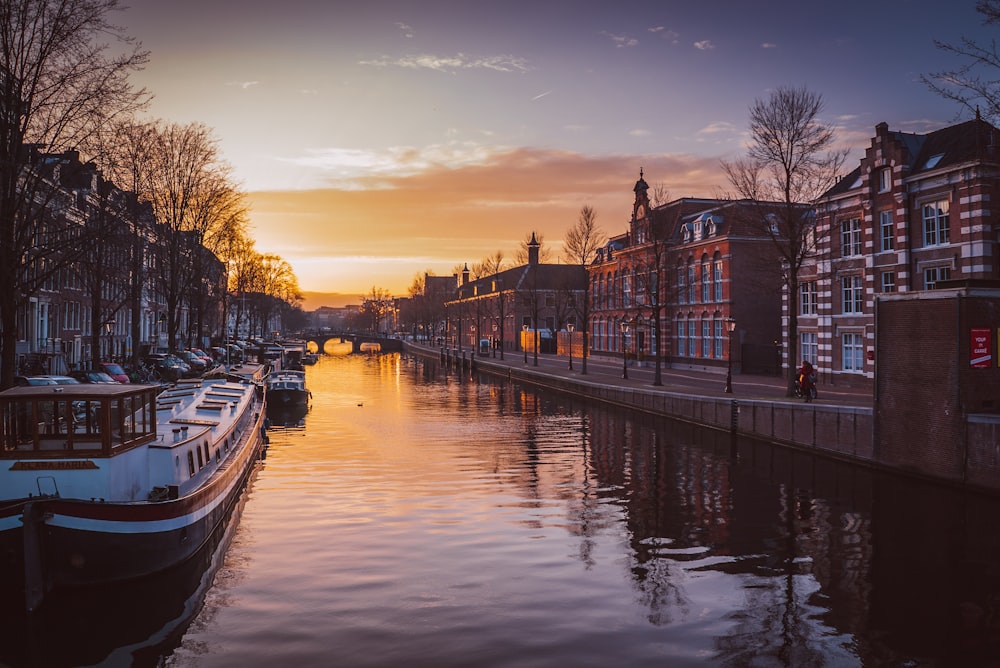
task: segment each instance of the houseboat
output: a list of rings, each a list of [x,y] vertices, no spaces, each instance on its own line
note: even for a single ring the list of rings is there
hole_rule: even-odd
[[[264,396],[254,384],[217,379],[179,383],[161,392],[160,386],[91,384],[19,387],[0,392],[0,480],[0,585],[22,588],[28,612],[39,608],[47,592],[57,588],[127,581],[160,572],[191,557],[205,543],[239,497],[265,447]]]
[[[270,373],[265,380],[269,408],[277,410],[293,407],[304,407],[308,406],[311,395],[306,386],[305,372],[300,370],[278,370]]]

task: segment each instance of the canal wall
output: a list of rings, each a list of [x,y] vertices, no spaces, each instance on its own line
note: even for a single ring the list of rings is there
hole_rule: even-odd
[[[476,370],[571,395],[687,422],[698,426],[721,430],[805,450],[830,457],[869,465],[876,463],[873,442],[873,412],[871,408],[809,404],[796,401],[756,400],[711,397],[643,387],[628,387],[592,381],[576,376],[569,377],[495,362],[468,352],[469,357],[458,353],[447,355],[452,363],[469,367],[474,366]],[[406,346],[410,352],[428,358],[440,360],[440,354],[417,346]]]

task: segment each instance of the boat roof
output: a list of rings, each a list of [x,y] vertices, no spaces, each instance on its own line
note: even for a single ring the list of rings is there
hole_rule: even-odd
[[[37,397],[51,396],[61,398],[94,398],[126,396],[153,389],[159,391],[160,385],[138,384],[80,383],[82,384],[64,385],[20,386],[1,391],[0,398]]]

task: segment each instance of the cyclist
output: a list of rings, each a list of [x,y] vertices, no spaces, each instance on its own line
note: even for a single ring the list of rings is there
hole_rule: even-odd
[[[800,392],[805,398],[806,403],[812,402],[816,395],[815,387],[816,379],[816,371],[812,364],[807,360],[803,360],[798,372]]]

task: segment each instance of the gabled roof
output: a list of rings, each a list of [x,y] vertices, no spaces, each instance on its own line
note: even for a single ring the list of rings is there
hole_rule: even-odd
[[[907,178],[923,173],[943,169],[978,161],[994,162],[1000,155],[1000,131],[989,123],[977,118],[921,135],[921,134],[887,131],[881,124],[877,128],[903,146],[910,157],[909,163],[904,166]],[[861,185],[862,165],[858,166],[839,181],[821,197],[826,198],[855,190]]]

